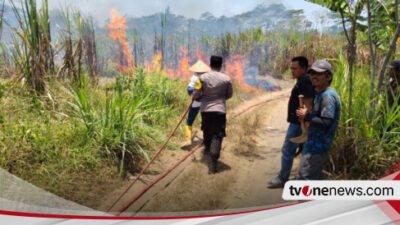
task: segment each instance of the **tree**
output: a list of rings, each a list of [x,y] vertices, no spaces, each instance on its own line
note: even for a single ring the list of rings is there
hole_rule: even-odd
[[[162,59],[161,60],[161,69],[165,68],[164,67],[166,57],[165,53],[166,43],[166,33],[167,15],[168,15],[170,11],[169,7],[167,7],[165,11],[165,13],[163,13],[160,15],[161,23],[161,40],[160,47]]]
[[[306,0],[320,5],[340,14],[345,35],[348,42],[348,53],[349,75],[349,88],[348,111],[348,118],[352,118],[352,103],[353,81],[353,74],[355,71],[355,66],[357,46],[356,44],[357,36],[357,23],[363,10],[364,6],[364,0]],[[347,23],[350,23],[351,27],[350,26],[349,32],[346,26]]]
[[[372,23],[371,18],[372,16],[371,11],[371,7],[370,0],[368,0],[366,1],[367,5],[368,23],[368,39],[370,52],[371,56],[371,60],[372,66],[371,73],[370,100],[373,100],[374,98],[374,91],[376,71],[376,52],[373,45],[372,32]],[[369,108],[368,115],[368,117],[371,112]]]
[[[368,45],[371,57],[371,65],[370,101],[373,107],[375,103],[375,97],[377,92],[382,92],[383,88],[385,69],[386,66],[396,49],[396,44],[399,33],[397,30],[398,24],[398,12],[397,7],[398,3],[397,0],[394,3],[390,0],[381,0],[377,1],[373,0],[364,0],[367,8],[367,19],[368,23],[367,26],[360,24],[358,25],[358,29],[365,33],[368,38]],[[379,72],[378,80],[378,84],[375,90],[375,84],[376,80],[378,59],[377,58],[378,55],[385,55],[383,64]],[[373,108],[372,106],[369,111]]]
[[[395,51],[396,45],[400,32],[400,26],[398,12],[398,0],[395,0],[394,6],[395,16],[396,25],[396,29],[392,38],[390,46],[384,58],[383,64],[378,77],[378,82],[377,89],[380,93],[383,89],[383,84],[385,69],[392,55]]]

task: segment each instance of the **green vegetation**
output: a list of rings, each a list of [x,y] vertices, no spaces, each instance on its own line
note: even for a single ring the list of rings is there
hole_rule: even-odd
[[[330,164],[327,168],[333,178],[369,179],[380,178],[398,158],[399,150],[398,144],[400,140],[398,129],[399,125],[399,106],[395,104],[389,108],[386,92],[394,90],[387,90],[389,79],[385,68],[389,61],[398,55],[396,50],[397,42],[400,32],[400,25],[398,15],[398,1],[373,1],[369,0],[355,1],[341,0],[337,1],[327,0],[309,0],[337,12],[341,18],[347,43],[346,47],[347,53],[345,57],[340,51],[334,59],[336,77],[333,84],[340,95],[343,106],[341,124],[334,147],[331,153]],[[363,9],[367,10],[367,16],[363,18]],[[376,75],[377,69],[380,69],[378,79]],[[368,20],[368,25],[362,22]],[[350,28],[345,27],[350,23]]]
[[[18,38],[14,38],[12,54],[14,63],[17,71],[24,76],[28,83],[39,93],[44,93],[45,87],[45,76],[54,70],[54,53],[51,45],[49,13],[47,0],[43,1],[40,13],[37,8],[36,1],[32,0],[21,2],[21,7],[22,11],[15,5],[15,1],[10,1],[14,14],[20,22],[18,29],[11,26]]]
[[[388,100],[386,95],[379,95],[373,100],[379,103],[373,108],[371,108],[372,103],[369,99],[370,93],[370,82],[371,84],[369,65],[359,64],[356,75],[354,79],[353,104],[353,115],[350,119],[348,116],[349,107],[347,100],[349,96],[348,80],[349,80],[348,66],[345,56],[339,52],[336,60],[333,62],[335,70],[334,80],[332,85],[338,93],[342,100],[341,122],[335,142],[331,150],[329,163],[326,168],[333,179],[379,179],[399,158],[399,153],[400,135],[399,131],[400,123],[400,107],[395,103],[393,107],[389,107]]]
[[[93,22],[76,11],[68,9],[60,12],[64,21],[61,39],[56,42],[51,38],[48,2],[44,0],[39,10],[34,0],[24,0],[19,8],[11,1],[13,11],[19,22],[16,28],[5,22],[13,32],[12,44],[2,43],[1,74],[12,74],[12,78],[4,78],[0,84],[0,166],[30,182],[69,199],[88,204],[94,186],[111,186],[129,173],[137,171],[141,165],[162,142],[189,102],[186,92],[186,82],[166,77],[165,72],[170,64],[166,61],[161,61],[161,71],[151,70],[144,54],[140,33],[135,31],[133,41],[136,66],[123,72],[116,62],[97,56],[99,52],[105,55],[124,57],[121,45],[102,46],[111,40],[103,34],[96,36]],[[198,43],[207,54],[213,53],[223,55],[226,61],[239,54],[249,61],[249,67],[258,67],[260,74],[272,74],[279,77],[287,72],[291,58],[298,55],[305,55],[311,62],[322,58],[327,59],[334,65],[334,81],[332,85],[338,92],[342,100],[342,115],[339,130],[325,170],[335,179],[377,179],[399,158],[400,130],[400,106],[389,107],[385,87],[388,82],[384,67],[400,51],[394,51],[400,30],[397,9],[390,1],[371,2],[358,0],[357,8],[352,9],[347,0],[337,1],[313,1],[337,12],[343,16],[344,26],[350,20],[351,29],[342,35],[334,36],[320,33],[307,27],[264,31],[260,28],[232,33],[227,33],[218,37],[204,36]],[[154,50],[166,56],[166,28],[168,21],[165,15],[160,19],[163,32],[160,40],[155,33]],[[366,7],[373,10],[368,26],[360,21],[364,19],[360,10],[368,3],[372,3]],[[181,42],[177,38],[170,54],[177,65]],[[111,82],[102,83],[101,74],[114,77]],[[239,103],[240,93],[229,103],[229,107]],[[0,31],[3,24],[3,10],[1,10]],[[169,149],[176,149],[177,145],[170,142]],[[380,74],[376,76],[376,68],[380,66]],[[104,192],[96,190],[96,195],[101,196]],[[255,127],[258,121],[251,121]],[[235,88],[240,89],[236,82]]]
[[[165,139],[165,135],[160,130],[166,131],[170,128],[171,122],[176,122],[188,101],[184,92],[183,84],[178,81],[172,81],[159,74],[145,74],[142,69],[137,69],[134,76],[130,79],[125,76],[119,76],[113,84],[95,92],[89,87],[89,83],[87,79],[82,79],[80,88],[72,88],[72,101],[68,102],[70,108],[70,113],[80,120],[85,126],[86,133],[89,137],[97,139],[104,149],[107,154],[111,154],[120,160],[120,174],[127,170],[134,171],[138,166],[134,164],[142,157],[148,159],[147,149],[154,149]]]
[[[125,175],[127,171],[135,172],[151,150],[155,150],[165,138],[170,129],[171,125],[177,121],[187,102],[182,82],[175,80],[170,80],[159,74],[146,74],[139,68],[135,77],[128,79],[124,76],[118,77],[114,83],[96,87],[91,85],[86,75],[82,77],[82,84],[79,88],[64,82],[53,81],[48,83],[52,91],[46,96],[38,96],[19,86],[12,86],[6,82],[1,85],[1,124],[0,131],[1,139],[0,166],[28,181],[67,198],[83,202],[89,196],[81,196],[85,193],[70,193],[85,184],[88,177],[95,184],[102,182],[112,186],[111,182],[120,178],[119,174]],[[172,142],[169,147],[173,149],[178,146]]]
[[[213,52],[222,55],[228,60],[235,55],[241,55],[247,57],[252,65],[257,66],[261,75],[270,74],[280,78],[289,68],[289,63],[292,57],[299,55],[306,56],[311,62],[321,58],[333,59],[336,55],[336,49],[342,48],[342,43],[346,40],[341,36],[334,36],[326,34],[320,35],[319,32],[312,30],[300,30],[293,28],[286,30],[275,30],[262,32],[260,28],[255,29],[239,32],[236,34],[227,33],[219,37],[215,37],[211,39],[207,36],[203,36],[203,41],[209,49],[213,49]]]

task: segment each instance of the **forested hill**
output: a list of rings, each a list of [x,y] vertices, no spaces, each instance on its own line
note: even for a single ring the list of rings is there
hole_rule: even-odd
[[[276,28],[289,28],[290,26],[303,27],[309,26],[312,24],[304,17],[302,10],[288,10],[281,4],[274,4],[270,5],[259,5],[251,11],[242,14],[229,17],[224,16],[216,17],[209,12],[203,13],[199,19],[188,19],[184,17],[170,13],[168,9],[166,11],[166,30],[167,34],[174,34],[184,32],[184,33],[189,32],[194,37],[206,34],[219,35],[228,32],[237,32],[240,30],[245,31],[243,30],[259,27],[264,30],[270,30]],[[127,18],[127,24],[129,28],[138,30],[143,36],[154,35],[154,32],[161,32],[161,18],[164,13],[155,14],[138,18]]]
[[[190,33],[191,39],[196,39],[204,35],[208,35],[217,36],[229,32],[234,33],[248,29],[259,27],[263,30],[284,29],[288,29],[294,27],[298,30],[312,27],[312,22],[305,17],[302,10],[292,10],[288,9],[282,4],[260,4],[252,10],[241,14],[230,17],[223,16],[217,17],[208,12],[203,13],[199,19],[188,18],[171,13],[168,8],[163,12],[156,13],[151,15],[140,17],[126,17],[127,21],[128,29],[131,33],[137,32],[145,39],[152,39],[155,33],[160,35],[161,31],[161,18],[165,15],[166,22],[165,31],[167,36],[173,35],[186,36]],[[52,33],[58,33],[64,26],[61,10],[52,10],[50,14]],[[5,5],[4,19],[10,25],[17,27],[18,23],[10,6]],[[3,28],[3,40],[9,40],[10,31],[6,24]],[[97,32],[105,31],[105,27],[97,25]],[[336,26],[330,29],[336,31],[341,28]]]

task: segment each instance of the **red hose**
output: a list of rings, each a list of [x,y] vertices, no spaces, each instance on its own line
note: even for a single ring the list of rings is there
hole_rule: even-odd
[[[165,147],[173,135],[176,131],[179,126],[182,122],[189,110],[193,102],[193,99],[191,102],[184,112],[175,128],[172,131],[164,143],[155,154],[151,160],[151,161],[147,163],[147,164],[142,170],[140,173],[131,183],[126,189],[118,198],[118,199],[114,201],[114,202],[107,210],[108,213],[115,205],[128,191],[136,182],[143,174],[146,169],[151,165],[158,156],[160,153]]]
[[[138,199],[149,189],[156,183],[166,176],[168,174],[179,165],[186,159],[196,151],[202,144],[202,143],[198,145],[191,149],[192,150],[188,153],[175,164],[171,167],[169,168],[163,173],[156,178],[146,186],[137,194],[126,204],[120,209],[118,211],[116,215],[117,216],[118,216],[128,208]]]
[[[276,100],[289,97],[290,96],[282,96],[280,97],[266,100],[261,102],[248,107],[242,111],[233,116],[232,118],[235,118],[239,116],[253,108],[266,103]]]
[[[156,183],[163,178],[170,172],[174,169],[187,158],[195,152],[201,145],[201,143],[195,147],[175,164],[170,168],[168,169],[162,174],[146,186],[137,194],[125,205],[120,209],[116,215],[118,216],[128,208],[139,198],[150,188]],[[165,142],[153,157],[151,161],[147,164],[141,172],[135,179],[113,204],[108,208],[107,212],[109,212],[115,205],[127,192],[136,182],[140,177],[143,173],[150,165],[164,148],[183,120],[190,108],[193,102],[192,101],[182,116],[180,120]],[[253,108],[266,103],[276,100],[289,97],[290,96],[282,96],[280,97],[266,100],[248,107],[242,111],[232,117],[235,118],[239,116]]]

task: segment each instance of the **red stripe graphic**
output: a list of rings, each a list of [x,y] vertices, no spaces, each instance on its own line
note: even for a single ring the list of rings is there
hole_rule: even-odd
[[[91,216],[69,215],[45,214],[36,213],[18,212],[14,212],[10,211],[0,210],[0,215],[18,216],[25,217],[44,218],[67,219],[74,219],[97,220],[160,220],[183,219],[187,219],[200,218],[211,217],[226,216],[242,214],[258,212],[264,211],[296,205],[301,204],[306,202],[302,202],[300,203],[294,203],[282,206],[275,207],[248,211],[231,213],[222,214],[208,215],[195,216],[177,217],[129,217],[107,216]]]
[[[400,216],[400,200],[389,200],[386,202],[388,202],[390,206],[392,206],[395,211],[396,209],[396,211]],[[400,173],[398,173],[394,178],[393,180],[400,180]]]
[[[400,201],[398,200],[388,200],[386,201],[374,201],[381,210],[396,224],[400,225]],[[384,176],[381,180],[400,180],[400,171],[399,173],[400,165],[400,159],[398,162],[387,171],[385,175],[389,175],[388,176]]]

